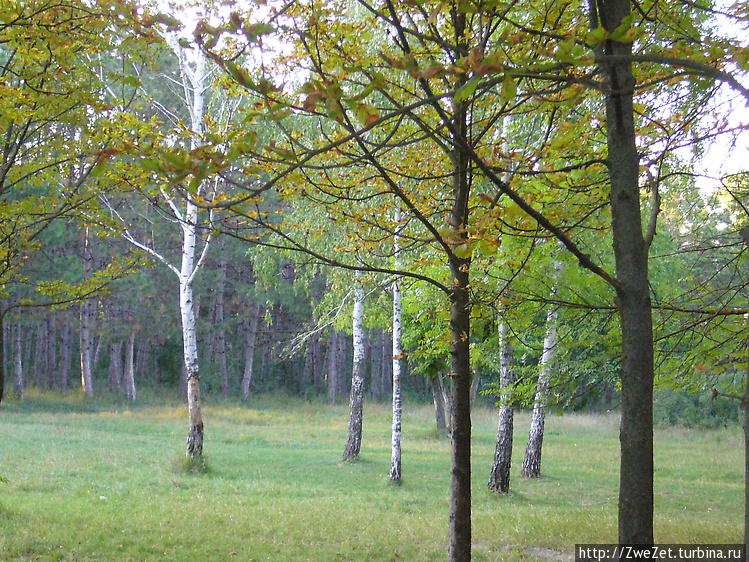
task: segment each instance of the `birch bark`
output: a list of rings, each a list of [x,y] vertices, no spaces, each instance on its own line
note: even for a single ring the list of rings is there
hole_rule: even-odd
[[[547,312],[546,329],[540,366],[539,376],[535,396],[528,441],[525,452],[521,472],[523,476],[530,478],[541,478],[541,463],[545,421],[545,410],[549,384],[552,372],[551,368],[557,336],[558,316],[558,308],[553,304]],[[558,279],[562,266],[561,261],[555,260],[554,265],[554,286],[552,290],[552,300],[556,294]]]
[[[528,441],[525,452],[521,473],[524,477],[533,478],[541,478],[541,461],[545,422],[545,412],[549,383],[551,376],[551,366],[556,342],[558,311],[556,307],[552,307],[547,311],[546,328],[546,334],[544,340],[540,369],[533,409]]]
[[[355,297],[352,322],[353,326],[353,367],[350,397],[349,418],[349,424],[347,442],[341,460],[353,460],[357,458],[360,452],[362,436],[363,416],[364,376],[366,356],[365,352],[363,319],[364,313],[365,291],[360,281],[361,273],[357,271],[357,286],[355,290]]]
[[[402,366],[402,296],[399,282],[396,278],[393,282],[393,307],[392,328],[393,332],[392,339],[393,344],[392,351],[392,365],[393,369],[392,386],[392,421],[391,444],[391,457],[390,480],[399,484],[401,480],[401,446],[402,412],[401,374]],[[396,270],[398,267],[400,244],[398,233],[400,229],[401,213],[400,208],[396,205],[395,214],[396,232],[394,244],[395,250]]]
[[[500,357],[500,378],[501,392],[500,397],[501,401],[499,413],[498,434],[493,464],[488,485],[488,489],[501,493],[508,493],[510,485],[510,473],[512,453],[514,421],[514,411],[511,401],[511,387],[514,381],[512,369],[512,348],[507,336],[507,327],[504,321],[500,321],[498,329],[499,335]]]

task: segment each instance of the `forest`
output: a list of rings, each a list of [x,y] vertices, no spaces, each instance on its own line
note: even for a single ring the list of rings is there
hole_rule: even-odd
[[[605,420],[602,431],[616,440],[612,543],[650,545],[664,541],[658,530],[658,430],[675,425],[727,432],[733,449],[746,451],[730,513],[744,512],[743,543],[749,542],[749,423],[735,436],[749,413],[749,179],[745,172],[749,55],[749,3],[605,0],[340,0],[148,3],[125,0],[11,0],[0,5],[0,328],[0,397],[6,447],[15,451],[13,419],[44,420],[66,404],[90,413],[105,405],[136,411],[162,401],[180,405],[182,469],[199,473],[222,458],[211,424],[228,437],[232,404],[239,423],[271,404],[295,426],[301,414],[326,425],[323,412],[337,412],[346,422],[336,455],[346,470],[366,464],[368,414],[386,441],[388,482],[407,489],[409,419],[434,428],[450,468],[439,469],[449,500],[439,504],[445,554],[451,562],[477,558],[471,506],[487,502],[472,480],[479,471],[489,498],[512,496],[514,488],[544,482],[548,426],[576,431],[576,415],[615,421],[619,439]],[[474,464],[472,447],[482,446],[487,415],[496,429],[488,466]],[[261,559],[304,559],[280,551]],[[0,488],[14,480],[0,464]]]

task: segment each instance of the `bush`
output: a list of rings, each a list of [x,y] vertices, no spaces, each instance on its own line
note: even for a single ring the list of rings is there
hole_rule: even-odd
[[[720,396],[713,398],[711,393],[691,394],[685,391],[669,389],[662,389],[655,392],[654,399],[654,421],[657,426],[679,426],[690,428],[712,429],[742,423],[742,409],[740,401]]]

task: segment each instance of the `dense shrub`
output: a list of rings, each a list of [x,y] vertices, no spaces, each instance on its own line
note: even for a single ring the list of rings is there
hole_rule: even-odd
[[[689,428],[715,428],[742,423],[741,401],[720,396],[713,398],[711,393],[691,394],[685,391],[669,389],[662,389],[655,392],[654,401],[654,421],[657,426],[672,426],[676,425]]]

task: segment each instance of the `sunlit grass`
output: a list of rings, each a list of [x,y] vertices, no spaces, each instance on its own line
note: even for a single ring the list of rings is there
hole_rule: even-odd
[[[405,404],[402,487],[389,484],[390,413],[388,405],[366,404],[363,450],[359,462],[340,463],[347,425],[347,408],[284,398],[256,397],[247,405],[232,401],[206,399],[205,413],[207,472],[179,470],[187,431],[186,409],[177,401],[151,399],[146,407],[115,402],[91,404],[78,397],[31,396],[23,406],[11,401],[0,410],[0,475],[9,481],[0,483],[0,559],[89,561],[98,560],[383,560],[427,561],[444,559],[446,550],[450,443],[434,430],[433,412],[426,406]],[[548,416],[541,481],[523,480],[518,475],[529,418],[522,413],[517,419],[512,491],[507,497],[490,494],[485,488],[495,445],[496,411],[478,409],[474,416],[473,476],[474,560],[543,560],[573,552],[574,544],[615,542],[618,475],[618,422],[615,416]],[[742,530],[743,466],[740,429],[708,431],[674,429],[656,432],[656,541],[663,543],[740,542]]]

